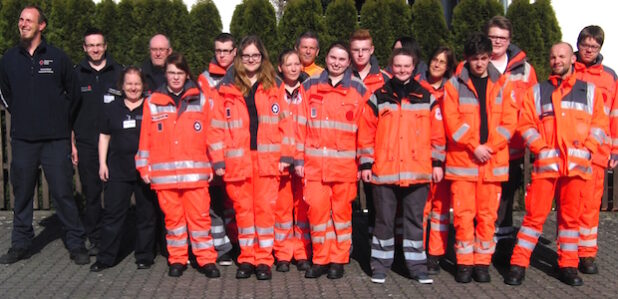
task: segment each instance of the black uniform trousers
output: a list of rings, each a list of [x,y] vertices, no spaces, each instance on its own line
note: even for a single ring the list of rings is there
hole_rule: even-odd
[[[98,173],[99,169],[98,148],[82,143],[78,141],[76,144],[78,152],[78,168],[82,189],[82,193],[85,198],[85,206],[83,220],[87,235],[90,241],[94,246],[98,246],[100,236],[102,207],[101,194],[103,186]]]
[[[209,185],[209,192],[211,199],[211,205],[209,213],[211,220],[211,231],[216,250],[219,257],[227,253],[232,250],[232,245],[226,233],[224,220],[222,216],[224,209],[223,203],[226,198],[225,195],[225,189],[223,185]]]
[[[514,239],[516,231],[513,226],[513,207],[515,194],[521,185],[523,173],[522,171],[523,165],[523,158],[511,160],[509,163],[509,177],[508,181],[502,183],[502,192],[500,200],[496,222],[496,231],[495,235],[496,241],[506,238]]]
[[[391,266],[394,260],[395,246],[394,233],[398,199],[401,200],[403,211],[403,252],[407,268],[412,276],[426,273],[426,256],[423,245],[423,223],[424,209],[427,199],[429,189],[428,184],[416,184],[405,187],[394,185],[373,185],[374,204],[376,216],[371,248],[371,267],[374,273],[378,272],[385,273]]]
[[[69,139],[61,139],[38,141],[29,141],[17,139],[11,139],[12,153],[11,170],[10,177],[15,198],[12,238],[12,247],[28,249],[31,245],[34,234],[32,223],[33,219],[33,199],[39,166],[42,166],[49,188],[57,216],[62,223],[66,234],[65,243],[68,249],[72,250],[84,247],[85,233],[73,195],[72,181],[73,171],[71,160],[71,144]]]
[[[115,264],[121,245],[125,220],[131,204],[131,194],[135,194],[136,212],[136,226],[135,255],[136,263],[152,263],[155,255],[155,231],[157,218],[155,201],[157,200],[156,195],[150,188],[151,187],[139,179],[135,181],[110,181],[105,184],[104,205],[102,212],[101,230],[99,248],[99,252],[97,256],[97,261],[106,265],[111,266]]]

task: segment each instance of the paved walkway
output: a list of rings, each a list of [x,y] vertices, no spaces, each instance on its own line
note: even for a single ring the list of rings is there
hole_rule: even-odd
[[[354,260],[347,266],[344,278],[337,280],[330,280],[325,277],[314,280],[305,279],[294,267],[289,273],[274,272],[272,281],[258,281],[253,278],[245,280],[234,279],[236,266],[220,267],[223,276],[218,279],[208,279],[193,268],[188,269],[180,279],[167,277],[167,265],[165,259],[158,255],[155,266],[149,270],[136,270],[133,257],[129,254],[115,267],[99,273],[91,273],[88,266],[77,266],[71,262],[61,240],[60,224],[51,212],[36,212],[35,217],[35,230],[37,234],[34,251],[39,251],[29,259],[10,265],[0,265],[0,298],[207,298],[417,298],[616,298],[618,293],[618,213],[602,213],[599,232],[600,255],[598,259],[601,273],[597,275],[584,275],[585,286],[569,287],[558,281],[552,269],[556,259],[555,248],[555,214],[546,225],[545,232],[533,256],[533,266],[526,272],[526,279],[521,287],[503,285],[501,273],[505,273],[505,266],[491,267],[492,282],[487,284],[472,283],[464,285],[455,282],[453,276],[454,266],[444,262],[444,268],[439,275],[434,276],[434,285],[421,285],[401,275],[402,269],[397,269],[390,273],[384,285],[372,284],[368,275],[368,242],[358,242],[364,238],[356,232]],[[9,249],[12,214],[3,210],[0,214],[0,252],[4,253]],[[355,227],[363,226],[363,217],[355,217]],[[516,218],[519,224],[522,216],[519,212]]]

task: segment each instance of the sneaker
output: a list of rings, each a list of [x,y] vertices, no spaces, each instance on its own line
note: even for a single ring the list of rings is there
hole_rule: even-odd
[[[12,248],[9,248],[8,252],[0,257],[0,264],[12,264],[20,260],[27,259],[30,257],[28,249],[22,248],[10,247]]]
[[[385,283],[386,278],[386,274],[381,272],[376,272],[372,274],[371,281],[374,283],[382,284]]]
[[[433,279],[429,277],[427,273],[417,273],[419,274],[412,275],[412,279],[413,279],[422,284],[433,284]]]
[[[73,260],[75,264],[80,265],[85,265],[90,263],[90,256],[87,249],[84,247],[79,247],[81,248],[72,249],[70,252],[70,259]]]
[[[233,264],[233,260],[229,252],[222,255],[217,259],[217,263],[221,266],[230,266]]]
[[[594,257],[581,257],[579,263],[579,271],[584,274],[598,274],[599,271]]]

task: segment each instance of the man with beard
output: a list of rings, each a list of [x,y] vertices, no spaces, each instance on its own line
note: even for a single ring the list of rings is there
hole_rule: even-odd
[[[42,32],[46,27],[47,21],[41,9],[35,6],[28,6],[21,11],[18,24],[21,40],[19,45],[6,51],[0,62],[0,98],[11,115],[11,138],[12,156],[10,176],[15,196],[14,216],[11,247],[6,254],[0,257],[0,264],[11,264],[23,259],[29,258],[34,232],[32,225],[33,217],[33,197],[38,174],[38,169],[41,165],[46,176],[56,212],[66,232],[65,243],[70,253],[70,258],[78,265],[88,264],[90,260],[84,245],[85,237],[84,228],[79,218],[78,210],[72,195],[71,132],[75,104],[79,96],[70,58],[59,49],[48,44],[42,36]]]

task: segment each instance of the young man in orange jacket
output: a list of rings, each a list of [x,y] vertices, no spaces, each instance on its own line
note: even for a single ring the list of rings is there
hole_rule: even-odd
[[[456,282],[467,283],[473,279],[479,282],[490,282],[488,269],[495,246],[493,235],[501,189],[501,182],[508,180],[508,143],[517,125],[517,110],[512,95],[512,86],[505,82],[505,78],[488,62],[493,49],[491,42],[484,34],[478,33],[470,37],[464,47],[466,62],[463,66],[460,73],[451,78],[445,85],[445,97],[443,105],[447,142],[445,178],[451,181],[451,194],[456,236],[455,248],[457,261]]]
[[[603,100],[600,91],[593,85],[577,79],[572,66],[576,59],[571,46],[567,43],[561,42],[553,46],[550,53],[550,65],[553,73],[548,80],[536,85],[528,92],[523,104],[519,130],[527,145],[536,157],[532,174],[532,181],[528,188],[526,200],[526,213],[517,236],[517,242],[511,258],[511,267],[504,281],[508,285],[521,285],[525,275],[525,270],[529,265],[531,255],[542,232],[543,224],[552,207],[552,202],[555,192],[559,193],[558,210],[558,263],[560,280],[569,285],[575,286],[584,284],[577,272],[580,225],[579,218],[582,204],[585,199],[587,181],[592,178],[591,157],[598,152],[606,137],[608,118],[604,111]]]

